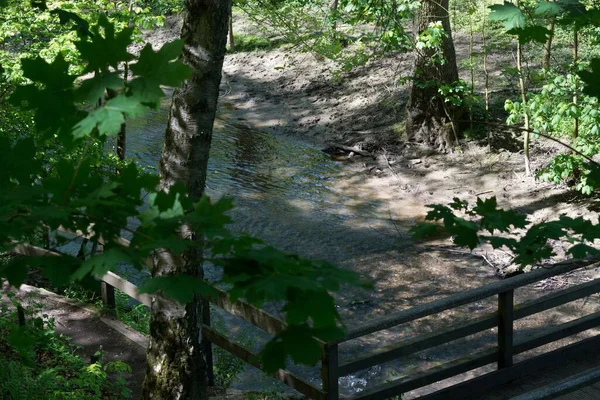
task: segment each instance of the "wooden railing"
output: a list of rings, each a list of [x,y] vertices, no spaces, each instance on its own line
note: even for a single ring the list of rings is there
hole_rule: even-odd
[[[330,351],[338,351],[337,347],[344,342],[403,324],[493,296],[497,296],[497,311],[493,313],[378,349],[354,359],[341,362],[335,371],[331,373],[334,382],[341,377],[475,334],[497,327],[497,345],[437,367],[383,384],[374,387],[356,394],[351,399],[382,399],[402,394],[470,371],[494,363],[498,364],[496,370],[461,383],[421,397],[419,399],[463,399],[466,393],[472,396],[513,379],[524,373],[549,365],[567,355],[571,356],[600,347],[600,336],[595,336],[517,363],[513,361],[513,356],[587,330],[600,326],[600,311],[557,326],[550,326],[525,340],[514,341],[514,321],[596,293],[600,291],[600,279],[595,280],[549,294],[522,304],[514,305],[514,291],[523,286],[591,264],[591,262],[575,261],[556,265],[551,268],[542,268],[510,278],[382,317],[350,330],[345,339],[329,346]]]
[[[206,300],[203,309],[203,320],[202,331],[203,345],[209,371],[208,370],[209,385],[214,385],[213,359],[212,344],[216,345],[249,364],[257,368],[261,368],[258,355],[214,329],[211,325],[210,303]],[[240,318],[272,335],[276,335],[286,329],[286,324],[279,319],[260,309],[240,300],[231,302],[225,292],[218,290],[220,296],[216,298],[211,298],[209,302],[236,317]],[[108,307],[115,307],[114,298],[114,290],[118,289],[145,305],[151,306],[151,296],[140,294],[138,288],[133,284],[113,273],[109,272],[101,279],[103,300]],[[307,381],[287,370],[279,370],[274,376],[285,384],[312,399],[326,400],[326,388],[318,388]],[[327,365],[326,358],[323,365]]]
[[[494,371],[420,397],[423,400],[442,400],[463,399],[466,392],[473,396],[509,381],[521,375],[552,364],[567,356],[572,356],[600,348],[600,335],[593,336],[514,364],[514,356],[593,328],[600,327],[600,311],[556,326],[550,326],[525,340],[514,341],[514,321],[600,292],[600,278],[558,291],[521,304],[514,305],[514,292],[524,286],[583,267],[591,265],[594,261],[571,261],[536,270],[385,316],[349,330],[343,340],[331,343],[322,343],[321,388],[287,370],[279,370],[275,377],[309,398],[320,400],[339,400],[339,379],[344,376],[491,329],[497,328],[496,345],[440,366],[383,384],[353,395],[350,399],[383,399],[403,394],[493,363],[497,366]],[[488,298],[497,296],[497,311],[378,349],[353,359],[340,361],[338,348],[349,341]],[[286,324],[276,317],[241,300],[233,302],[221,291],[221,296],[210,301],[215,306],[255,326],[272,335],[276,335],[286,329]],[[233,341],[213,328],[210,322],[210,308],[205,301],[202,330],[203,344],[209,364],[209,380],[213,385],[212,360],[212,343],[253,366],[260,368],[257,354]],[[114,307],[114,290],[118,289],[147,306],[151,306],[151,296],[140,294],[136,286],[110,271],[101,279],[103,299],[107,306]],[[14,251],[24,255],[53,255],[47,250],[20,244]],[[584,379],[598,380],[598,370],[578,378],[578,386]],[[541,400],[544,392],[540,391],[535,398]]]

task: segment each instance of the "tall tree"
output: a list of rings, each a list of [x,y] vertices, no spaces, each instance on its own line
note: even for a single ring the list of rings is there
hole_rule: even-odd
[[[439,92],[440,86],[458,81],[458,74],[455,51],[451,31],[448,9],[449,0],[424,0],[417,14],[415,25],[415,32],[418,38],[432,30],[432,24],[441,22],[443,33],[437,37],[434,33],[428,35],[431,40],[425,42],[416,53],[414,65],[413,82],[407,107],[407,115],[406,126],[409,139],[426,143],[441,150],[445,150],[451,147],[453,137],[456,138],[456,122],[457,110],[445,102]]]
[[[231,0],[185,0],[186,9],[181,35],[185,42],[183,61],[194,69],[193,75],[174,93],[160,166],[163,187],[166,191],[176,182],[186,185],[190,196],[196,201],[202,196],[205,186],[208,161],[227,39],[228,26],[231,10]],[[179,307],[173,302],[156,297],[151,310],[151,340],[147,360],[147,372],[144,384],[144,399],[206,399],[207,373],[206,363],[201,342],[202,300],[197,297],[183,308]],[[201,246],[194,246],[194,250],[186,252],[183,257],[172,257],[168,251],[162,252],[155,262],[152,273],[154,277],[181,274],[203,277],[201,262]],[[200,240],[188,226],[182,226],[180,234],[190,240]]]

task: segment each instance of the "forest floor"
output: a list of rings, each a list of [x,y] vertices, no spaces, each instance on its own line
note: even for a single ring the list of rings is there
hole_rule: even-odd
[[[497,197],[500,208],[510,208],[529,214],[532,223],[553,219],[561,215],[582,216],[598,221],[597,204],[574,193],[567,186],[541,182],[525,175],[520,138],[491,130],[492,148],[488,149],[486,139],[463,141],[461,150],[446,154],[440,154],[402,137],[402,124],[409,88],[396,82],[411,73],[412,54],[392,54],[371,61],[366,65],[344,74],[339,82],[332,80],[333,63],[285,48],[265,50],[228,54],[225,59],[221,98],[244,124],[279,135],[298,137],[323,147],[341,145],[356,148],[374,155],[365,157],[356,154],[344,161],[344,177],[331,185],[338,190],[378,201],[388,210],[391,223],[397,224],[398,236],[406,238],[406,227],[425,218],[428,203],[446,204],[456,197],[473,202],[479,197]],[[368,292],[352,291],[342,292],[337,300],[343,317],[350,324],[434,300],[452,293],[477,287],[498,279],[498,273],[510,266],[512,257],[507,252],[481,247],[472,252],[456,248],[446,236],[427,243],[415,243],[406,239],[399,249],[375,256],[352,259],[353,268],[374,282],[374,290]],[[516,96],[515,83],[503,75],[504,67],[513,63],[512,53],[508,50],[489,56],[492,110],[501,119],[505,95]],[[445,324],[458,321],[477,313],[493,310],[496,305],[491,301],[482,301],[392,332],[396,339],[430,331]],[[518,324],[524,335],[531,335],[548,324],[564,322],[584,313],[598,311],[598,302],[585,299],[582,303],[570,304]],[[546,291],[588,281],[597,277],[597,270],[587,269],[531,285],[517,294],[517,302],[535,298]],[[457,348],[409,357],[403,371],[420,361],[419,369],[433,366],[459,355],[474,344],[490,343],[475,336]],[[532,169],[537,172],[560,148],[544,140],[535,140],[531,149]],[[180,28],[177,19],[168,19],[165,28],[145,33],[146,39],[156,46],[178,37]],[[355,355],[377,347],[389,339],[388,331],[354,345],[342,357]],[[468,36],[459,33],[454,35],[458,61],[468,58]],[[260,34],[252,25],[243,20],[235,20],[235,33]],[[564,260],[569,243],[555,242],[553,262]],[[482,88],[483,74],[476,68],[476,87]],[[389,372],[378,370],[384,380],[394,376],[393,367]],[[461,78],[468,79],[468,70],[460,69]]]

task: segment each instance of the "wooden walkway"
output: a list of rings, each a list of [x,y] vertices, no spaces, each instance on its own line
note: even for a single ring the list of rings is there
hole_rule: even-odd
[[[553,384],[574,375],[600,366],[600,350],[593,350],[579,357],[574,357],[566,359],[558,365],[553,366],[541,369],[532,374],[525,375],[520,378],[491,390],[488,394],[482,396],[470,397],[465,393],[465,400],[509,400],[544,386]],[[591,385],[567,394],[552,398],[559,400],[600,400],[600,383],[596,383]]]

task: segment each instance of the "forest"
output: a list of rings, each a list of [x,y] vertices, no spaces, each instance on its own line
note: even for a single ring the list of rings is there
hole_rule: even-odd
[[[0,399],[94,399],[323,398],[467,399],[450,391],[471,379],[484,381],[479,399],[514,398],[491,389],[522,375],[536,360],[563,360],[563,354],[590,353],[598,347],[600,234],[600,1],[589,0],[0,0],[0,282]],[[565,361],[564,376],[555,375],[555,382],[578,370]],[[562,351],[552,346],[572,334]],[[564,391],[580,390],[567,378]]]

